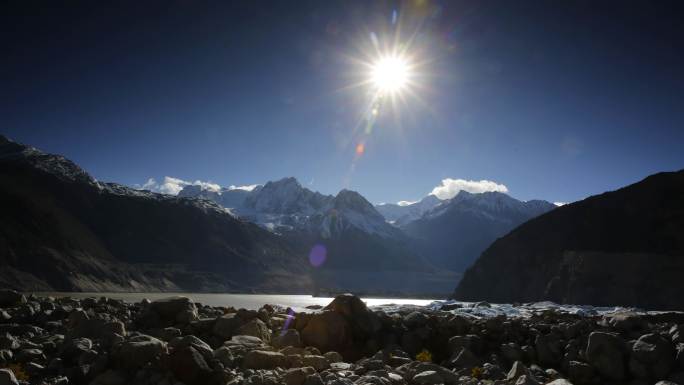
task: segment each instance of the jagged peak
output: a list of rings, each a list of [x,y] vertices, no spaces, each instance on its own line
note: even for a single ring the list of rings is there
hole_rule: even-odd
[[[299,182],[295,177],[285,177],[275,181],[269,181],[263,186],[266,187],[272,187],[270,188],[276,187],[291,186],[295,186],[299,188],[303,188],[301,184]]]
[[[379,215],[371,203],[362,196],[362,195],[355,191],[346,189],[341,189],[335,197],[333,202],[334,208],[338,209],[351,209],[359,211],[370,212]]]

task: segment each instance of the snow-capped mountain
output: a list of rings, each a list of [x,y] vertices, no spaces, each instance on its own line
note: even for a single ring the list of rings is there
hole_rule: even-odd
[[[520,201],[504,193],[498,192],[470,193],[466,191],[460,191],[456,196],[433,208],[425,212],[421,219],[426,219],[435,218],[453,210],[467,211],[479,215],[496,220],[507,221],[511,222],[517,217],[534,217],[542,214],[556,207],[555,205],[549,202],[541,200]]]
[[[343,231],[354,229],[369,234],[387,237],[401,236],[401,233],[392,228],[367,200],[355,191],[342,190],[335,196],[322,194],[305,188],[292,176],[275,181],[269,181],[264,185],[251,191],[242,190],[238,193],[234,190],[228,190],[224,188],[219,191],[212,191],[196,186],[187,186],[178,194],[187,197],[195,197],[209,199],[227,208],[240,217],[258,224],[265,228],[277,233],[304,232],[317,235],[325,239],[338,237]]]
[[[388,222],[397,226],[401,226],[406,224],[423,216],[423,214],[441,204],[443,201],[434,195],[430,194],[419,201],[410,203],[409,202],[391,203],[385,203],[376,205],[375,207],[378,212],[383,215]]]
[[[465,270],[492,242],[528,220],[554,209],[555,205],[549,202],[538,200],[524,202],[499,192],[471,193],[462,190],[454,197],[445,201],[424,213],[421,218],[401,225],[401,229],[412,238],[415,249],[436,265],[459,271]]]

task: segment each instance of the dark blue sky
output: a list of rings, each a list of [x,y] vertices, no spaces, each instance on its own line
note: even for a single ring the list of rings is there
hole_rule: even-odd
[[[332,194],[344,187],[357,190],[373,202],[419,199],[446,178],[485,179],[506,185],[514,198],[571,201],[625,185],[655,172],[684,168],[684,14],[676,2],[514,1],[421,1],[406,2],[324,1],[151,2],[19,2],[2,5],[2,59],[0,63],[0,133],[76,161],[98,179],[131,185],[166,176],[214,182],[223,185],[257,183],[292,175],[314,190]],[[383,108],[371,134],[362,139],[356,126],[367,104],[367,89],[345,87],[357,81],[363,68],[350,59],[363,57],[373,31],[382,41],[398,27],[405,38],[416,32],[410,51],[421,61],[415,96],[397,109]],[[361,139],[366,141],[365,153],[355,161],[355,147]],[[399,23],[392,25],[392,11],[397,10]]]

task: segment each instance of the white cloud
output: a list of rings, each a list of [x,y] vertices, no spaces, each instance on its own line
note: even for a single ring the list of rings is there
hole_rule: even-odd
[[[419,201],[399,201],[398,200],[397,205],[402,206],[408,206],[416,203]]]
[[[162,183],[158,183],[154,178],[150,178],[142,185],[134,185],[135,188],[171,195],[176,195],[186,186],[192,185],[201,186],[202,190],[216,191],[220,191],[221,187],[214,183],[197,180],[193,182],[187,181],[177,178],[165,176]]]
[[[454,197],[460,191],[466,191],[472,193],[480,193],[493,191],[507,193],[508,189],[505,185],[487,180],[473,181],[473,180],[455,179],[447,178],[442,180],[441,185],[437,186],[432,190],[431,194],[436,196],[441,199],[449,199]]]
[[[569,202],[554,202],[553,201],[554,205],[559,206],[559,207],[567,204]]]
[[[261,185],[259,184],[253,184],[251,185],[236,186],[234,185],[229,186],[229,189],[232,190],[239,190],[252,191],[257,187]]]

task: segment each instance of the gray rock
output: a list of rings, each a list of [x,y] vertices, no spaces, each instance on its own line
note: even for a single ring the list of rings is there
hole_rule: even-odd
[[[168,344],[169,347],[176,349],[181,349],[187,347],[192,347],[205,357],[205,359],[211,359],[213,356],[213,351],[210,345],[205,342],[199,338],[193,335],[188,335],[181,337],[177,337],[171,340]]]
[[[334,362],[330,364],[330,366],[331,370],[336,371],[341,371],[350,370],[351,366],[351,364],[343,362]]]
[[[452,354],[459,352],[462,347],[474,353],[479,354],[483,351],[484,344],[482,340],[479,336],[475,335],[463,335],[461,336],[455,336],[450,338],[448,342],[449,346],[449,349]]]
[[[253,350],[246,354],[243,360],[243,367],[246,369],[274,369],[277,367],[282,367],[285,361],[285,357],[282,353],[269,351]]]
[[[515,343],[505,343],[507,344],[502,344],[500,348],[502,356],[510,363],[517,361],[521,361],[523,358],[523,352],[519,345]]]
[[[440,375],[435,371],[425,371],[415,375],[412,379],[413,383],[419,384],[432,385],[442,384],[445,382]]]
[[[227,367],[233,365],[235,357],[231,351],[228,347],[223,346],[216,349],[213,353],[214,358],[222,364]]]
[[[546,384],[548,385],[573,385],[571,382],[565,379],[557,379],[555,380],[550,382]]]
[[[635,377],[649,379],[660,379],[665,378],[672,368],[675,360],[676,354],[675,350],[670,341],[666,338],[658,334],[647,334],[642,336],[636,341],[632,347],[630,359],[629,363],[630,371]]]
[[[513,364],[506,377],[507,381],[515,381],[521,376],[526,375],[530,378],[531,374],[529,370],[521,361],[517,361],[513,363]]]
[[[322,371],[330,368],[330,364],[326,358],[322,356],[318,355],[303,355],[302,358],[303,365],[312,367],[318,371]]]
[[[586,363],[582,362],[574,361],[570,361],[568,367],[568,376],[572,382],[581,385],[590,383],[595,379],[596,375],[594,370],[592,366]]]
[[[152,301],[148,306],[148,311],[151,312],[144,315],[145,320],[149,322],[153,319],[153,315],[159,318],[157,319],[166,325],[173,324],[187,324],[198,319],[198,312],[196,306],[189,298],[181,296],[176,296]]]
[[[19,384],[12,370],[8,369],[0,369],[0,385],[19,385]]]
[[[342,362],[344,361],[344,359],[340,353],[333,351],[329,351],[331,352],[328,352],[323,355],[329,363],[333,363]]]
[[[539,385],[539,383],[533,376],[529,375],[522,375],[516,380],[515,385]]]
[[[18,351],[15,358],[17,362],[24,363],[31,361],[45,361],[45,356],[42,350],[33,348],[28,349],[23,349]]]
[[[8,333],[3,334],[5,335],[0,336],[0,349],[15,350],[19,348],[20,346],[19,341],[15,337]]]
[[[22,294],[16,291],[7,289],[0,289],[0,307],[11,307],[20,305],[26,303],[27,301],[26,297]]]
[[[68,360],[72,360],[84,353],[92,349],[92,341],[87,338],[72,338],[64,341],[61,347],[61,358]]]
[[[115,358],[123,367],[132,369],[141,367],[145,364],[154,360],[167,350],[166,343],[153,337],[145,335],[139,335],[131,338],[120,345],[114,355]]]
[[[553,366],[558,364],[563,356],[563,347],[559,336],[554,333],[551,333],[546,335],[538,335],[535,340],[535,347],[537,358],[542,365],[549,366]]]
[[[289,370],[284,374],[283,379],[286,385],[303,385],[307,378],[309,376],[317,372],[313,367],[301,367],[299,368],[294,368]]]
[[[324,385],[324,383],[320,375],[318,374],[312,374],[307,377],[304,383],[304,385]]]
[[[231,338],[235,334],[235,330],[241,326],[242,322],[240,318],[234,313],[231,313],[217,318],[212,331],[214,335],[224,338]]]
[[[418,328],[423,326],[427,324],[429,318],[421,312],[415,311],[410,313],[404,317],[403,322],[408,328]]]
[[[269,342],[271,337],[271,331],[264,322],[257,318],[253,318],[253,319],[242,325],[235,330],[235,333],[239,335],[245,335],[257,337],[266,342]]]
[[[192,346],[185,346],[175,351],[170,355],[169,359],[171,371],[177,379],[188,385],[198,385],[205,384],[211,376],[212,371],[200,353]]]
[[[273,339],[272,343],[274,347],[279,348],[288,346],[299,347],[301,346],[301,341],[299,333],[296,329],[288,329],[281,332],[278,336]]]
[[[680,343],[684,343],[684,325],[680,324],[679,325],[675,325],[670,328],[669,333],[670,336],[673,343],[676,344]]]
[[[460,350],[454,353],[448,362],[448,366],[453,368],[462,369],[467,369],[475,367],[480,366],[481,362],[471,351],[465,348],[460,348]]]
[[[224,342],[224,346],[238,346],[248,348],[256,348],[265,346],[263,341],[257,337],[240,335],[235,335],[229,340]]]
[[[624,353],[624,343],[620,338],[613,334],[602,332],[592,332],[589,336],[585,356],[588,362],[604,377],[611,380],[621,381],[625,376]]]

